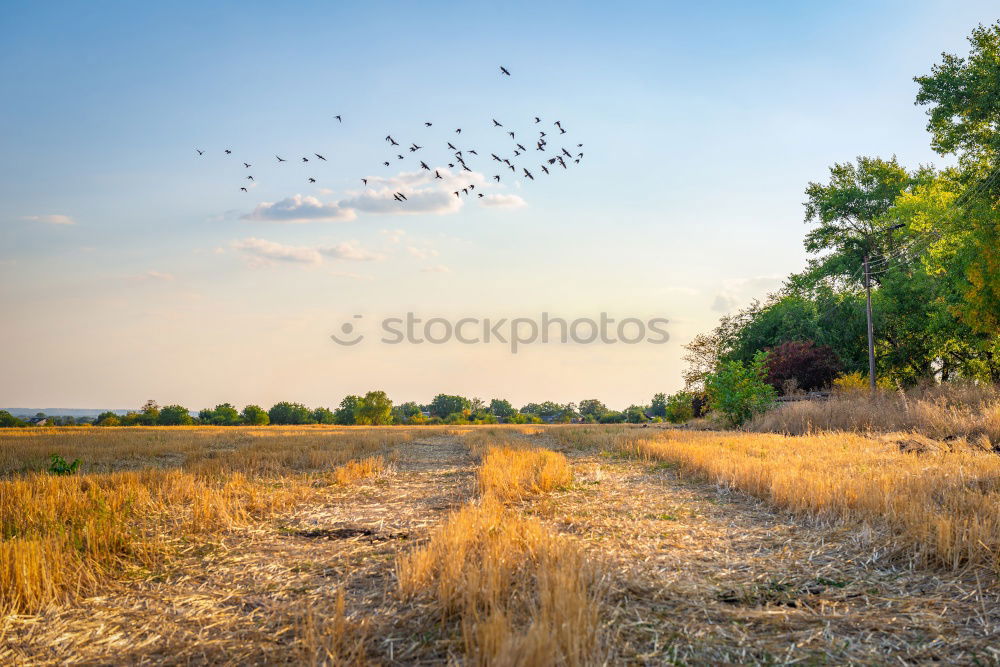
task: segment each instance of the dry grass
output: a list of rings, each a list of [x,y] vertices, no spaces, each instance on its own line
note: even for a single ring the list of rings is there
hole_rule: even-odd
[[[685,469],[766,500],[779,507],[818,518],[867,525],[875,535],[921,564],[956,569],[966,565],[985,565],[1000,575],[1000,456],[971,449],[928,451],[922,454],[903,452],[893,438],[873,439],[849,433],[829,433],[798,437],[758,434],[669,431],[638,432],[632,428],[607,438],[604,444],[617,451],[680,464]],[[560,436],[578,444],[588,439],[587,431],[561,432]]]
[[[0,434],[0,456],[5,468],[36,469],[37,461],[54,452],[126,469],[116,472],[100,472],[60,477],[32,471],[0,482],[0,613],[31,611],[91,590],[109,576],[157,568],[169,561],[169,543],[185,536],[227,530],[268,517],[318,493],[315,476],[327,474],[333,466],[367,454],[366,460],[331,471],[333,480],[342,485],[371,475],[385,467],[383,458],[369,456],[390,444],[411,439],[409,432],[301,429],[252,430],[131,428],[127,429],[59,429],[32,431],[9,429]],[[102,464],[85,463],[84,470],[102,469]]]
[[[802,401],[787,403],[756,418],[746,427],[752,431],[803,435],[821,431],[882,432],[914,431],[936,439],[963,438],[989,448],[1000,447],[1000,393],[995,387],[955,386],[940,386],[903,392],[879,392],[874,396],[855,392],[836,394],[828,401]]]
[[[400,591],[405,597],[431,596],[440,612],[442,623],[452,617],[459,617],[466,655],[473,663],[483,665],[582,665],[599,663],[598,638],[599,595],[597,571],[569,539],[554,534],[536,519],[527,518],[505,508],[496,498],[488,497],[479,504],[471,504],[454,513],[434,532],[428,544],[399,558],[397,569]]]
[[[516,448],[504,446],[489,448],[478,472],[479,487],[483,495],[492,495],[504,501],[520,500],[529,496],[551,491],[569,485],[572,481],[572,471],[565,457],[561,454],[549,450]]]

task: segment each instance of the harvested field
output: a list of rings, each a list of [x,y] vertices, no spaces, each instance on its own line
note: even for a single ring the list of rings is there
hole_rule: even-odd
[[[910,485],[909,503],[936,503],[924,512],[963,511],[981,521],[997,492],[987,484],[974,487],[986,504],[948,504],[940,489],[957,489],[953,480],[987,479],[991,460],[966,452],[904,453],[895,443],[836,433],[815,444],[792,438],[731,433],[694,434],[664,429],[570,426],[384,429],[345,428],[257,429],[115,429],[114,443],[99,429],[39,429],[27,448],[22,433],[0,432],[4,465],[3,498],[18,485],[59,484],[66,503],[27,523],[10,503],[3,511],[2,594],[6,608],[0,627],[0,663],[51,664],[66,662],[396,664],[422,663],[509,664],[884,662],[1000,662],[1000,611],[993,539],[959,559],[938,558],[939,546],[918,549],[911,528],[882,503],[861,503],[838,487],[824,496],[806,472],[809,462],[826,467],[828,484],[864,484],[864,467]],[[88,517],[87,486],[126,492],[133,501],[116,528],[130,540],[106,562],[92,555],[53,521],[69,510]],[[32,553],[10,545],[61,543],[77,569],[47,566],[74,581],[52,594],[15,600],[11,584],[31,575]],[[229,515],[191,527],[194,499],[165,499],[162,475],[182,475],[193,488],[231,503]],[[85,461],[79,475],[55,478],[36,471],[48,450]],[[798,476],[798,495],[815,501],[796,504],[790,491],[779,494],[782,469]],[[820,458],[819,450],[836,450],[838,441],[855,459]],[[221,442],[232,448],[221,461],[206,455]],[[911,492],[917,478],[929,489],[925,496]],[[149,500],[128,483],[152,487]],[[244,485],[225,494],[215,485],[236,483]],[[114,446],[124,465],[101,447]],[[798,451],[802,469],[790,468]]]

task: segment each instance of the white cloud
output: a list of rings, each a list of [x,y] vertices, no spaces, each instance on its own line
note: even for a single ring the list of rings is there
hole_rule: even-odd
[[[293,223],[327,221],[345,221],[355,219],[356,214],[353,210],[344,208],[335,203],[322,203],[317,197],[297,195],[275,202],[262,202],[250,213],[242,217],[248,220],[286,222]]]
[[[403,172],[391,177],[370,177],[366,188],[361,191],[349,192],[345,198],[332,202],[324,202],[315,197],[298,194],[277,202],[262,202],[250,213],[242,217],[247,220],[285,222],[345,221],[355,219],[359,213],[392,215],[431,214],[450,214],[460,210],[467,199],[474,197],[481,190],[492,186],[483,173],[438,169]],[[505,202],[492,205],[520,206],[525,203],[520,197],[506,196]],[[395,197],[400,192],[406,199],[401,201]]]
[[[393,230],[381,230],[380,233],[385,236],[387,240],[391,243],[399,243],[406,234],[405,230],[399,229]]]
[[[488,194],[480,200],[480,204],[487,207],[506,208],[518,208],[526,205],[525,199],[517,195],[507,194]]]
[[[711,309],[716,312],[724,313],[729,311],[739,302],[734,297],[722,294],[717,294],[711,306]]]
[[[324,263],[324,258],[355,261],[371,261],[385,259],[384,255],[366,250],[357,241],[347,241],[324,247],[292,246],[253,237],[233,242],[233,247],[249,256],[252,266],[272,266],[279,262],[309,265],[318,265]]]
[[[22,216],[24,220],[34,221],[56,225],[74,225],[77,223],[70,216],[59,214],[50,214],[46,215]]]
[[[354,241],[345,241],[329,247],[321,248],[320,251],[322,254],[332,258],[356,261],[368,261],[384,259],[384,255],[366,250],[360,247],[358,243]]]
[[[252,237],[234,242],[233,247],[250,256],[252,265],[271,265],[276,262],[296,263],[314,265],[322,263],[323,258],[319,250],[309,247],[285,245],[261,239]]]
[[[427,259],[434,256],[436,256],[440,253],[435,249],[431,248],[422,248],[414,246],[408,246],[406,249],[409,254],[419,259]]]
[[[353,280],[370,280],[372,276],[368,276],[351,272],[337,271],[330,271],[329,276],[347,278]]]
[[[451,271],[447,266],[440,264],[431,266],[421,269],[422,272],[433,273],[450,273]]]

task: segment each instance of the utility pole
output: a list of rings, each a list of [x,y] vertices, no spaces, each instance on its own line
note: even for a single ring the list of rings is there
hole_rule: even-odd
[[[873,395],[876,390],[875,367],[874,343],[872,313],[871,288],[869,266],[869,255],[866,250],[864,257],[864,275],[866,295],[867,329],[868,343],[869,377],[870,391]]]

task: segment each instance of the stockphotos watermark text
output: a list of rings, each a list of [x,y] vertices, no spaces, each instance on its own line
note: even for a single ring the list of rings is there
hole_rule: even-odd
[[[670,339],[665,327],[670,321],[658,317],[642,319],[636,317],[612,318],[603,311],[598,318],[581,317],[574,319],[555,317],[544,311],[539,317],[488,318],[464,317],[455,319],[443,317],[418,317],[414,312],[408,312],[402,317],[386,317],[379,320],[380,343],[389,345],[412,344],[442,345],[452,343],[468,345],[497,344],[508,346],[511,353],[516,354],[524,346],[538,343],[627,345],[648,344],[664,344]],[[367,337],[363,326],[364,315],[355,315],[348,321],[344,322],[330,338],[340,346],[355,346]]]

